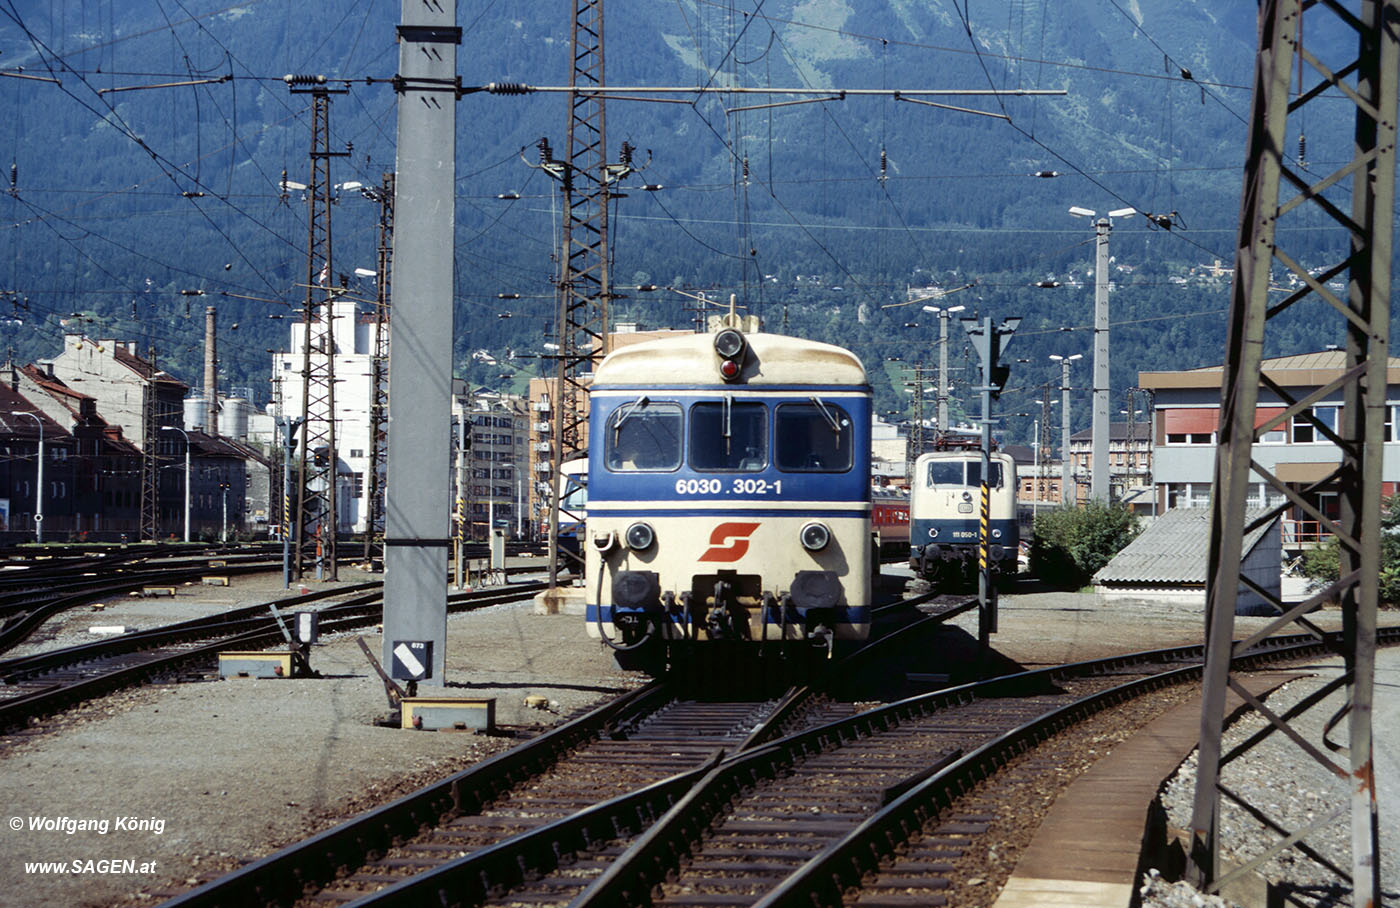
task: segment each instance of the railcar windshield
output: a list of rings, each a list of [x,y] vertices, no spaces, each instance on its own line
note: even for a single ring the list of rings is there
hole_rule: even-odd
[[[609,470],[622,472],[667,471],[678,469],[682,459],[682,433],[683,413],[679,404],[672,402],[655,402],[643,397],[617,408],[608,419],[605,441],[605,462]]]
[[[577,479],[573,477],[569,477],[560,501],[560,509],[570,511],[584,511],[587,506],[587,487]]]
[[[776,463],[780,470],[791,472],[843,472],[853,467],[854,448],[852,438],[852,421],[846,410],[833,403],[812,397],[810,402],[781,403],[775,410]]]
[[[697,403],[690,409],[689,460],[690,468],[701,471],[759,472],[766,467],[768,458],[767,429],[767,407],[760,403],[736,403],[729,397],[722,401]]]
[[[981,460],[975,460],[967,462],[967,485],[975,487],[980,487],[982,480]],[[1003,484],[1002,475],[1002,464],[994,459],[989,462],[988,485],[992,488],[1001,488]]]
[[[926,480],[928,487],[946,486],[963,487],[981,487],[981,460],[933,460],[928,463]],[[993,459],[990,463],[989,476],[989,486],[993,488],[1001,488],[1003,483],[1001,463]]]

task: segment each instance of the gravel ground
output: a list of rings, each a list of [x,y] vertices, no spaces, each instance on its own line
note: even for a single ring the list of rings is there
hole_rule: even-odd
[[[1327,811],[1341,809],[1343,814],[1307,836],[1304,842],[1335,867],[1350,875],[1352,865],[1349,796],[1350,784],[1333,774],[1280,734],[1274,734],[1250,751],[1248,757],[1224,766],[1221,783],[1293,833],[1323,819]],[[1400,688],[1400,658],[1393,651],[1379,653],[1376,680],[1377,707],[1373,715],[1373,749],[1378,779],[1378,807],[1381,818],[1380,854],[1383,905],[1400,905],[1400,850],[1394,818],[1400,811],[1400,794],[1395,787],[1400,766],[1400,727],[1396,726],[1394,701]],[[1351,906],[1350,893],[1333,871],[1294,848],[1285,851],[1262,866],[1261,874],[1287,896],[1287,904],[1302,906]],[[1221,823],[1221,862],[1228,867],[1243,863],[1279,839],[1233,802],[1222,798]],[[1161,798],[1172,827],[1189,830],[1196,779],[1196,754],[1191,755],[1166,786]],[[1341,659],[1326,659],[1300,668],[1314,674],[1285,686],[1268,699],[1268,706],[1281,714],[1342,673]],[[1324,724],[1345,700],[1343,692],[1335,692],[1289,724],[1308,741],[1319,746]],[[1249,714],[1228,729],[1223,739],[1225,752],[1268,724],[1260,715]],[[1145,881],[1163,899],[1143,901],[1150,908],[1176,908],[1197,903],[1181,901],[1195,891],[1178,884],[1175,901],[1166,896],[1168,888],[1160,879]],[[1334,742],[1346,743],[1345,721],[1330,736]],[[1350,766],[1345,752],[1328,755],[1344,769]],[[1219,899],[1206,905],[1232,905]]]
[[[0,797],[7,806],[0,848],[0,906],[148,904],[159,896],[267,853],[366,808],[450,774],[605,696],[640,683],[641,677],[615,669],[608,651],[586,637],[578,617],[538,615],[526,604],[496,607],[449,618],[448,677],[450,690],[469,696],[495,696],[501,736],[403,731],[375,724],[389,711],[382,686],[349,634],[325,639],[311,659],[323,678],[286,681],[233,681],[154,686],[105,698],[55,718],[29,736],[0,743]],[[1026,593],[1003,596],[994,647],[1006,663],[1031,667],[1200,640],[1202,621],[1199,607],[1152,604],[1103,605],[1092,594]],[[186,587],[176,599],[110,602],[101,612],[72,611],[36,645],[56,646],[88,639],[87,626],[94,623],[145,627],[239,604],[264,601],[280,591],[280,577],[237,579],[233,588]],[[82,861],[81,872],[25,871],[31,861]],[[549,698],[548,710],[528,709],[523,701],[533,694]],[[963,616],[958,623],[975,640],[976,616]],[[103,873],[102,859],[134,862]],[[373,652],[380,651],[377,632],[364,633]],[[1334,627],[1336,615],[1322,615],[1322,624]],[[1261,619],[1240,619],[1242,629]],[[363,578],[343,572],[346,583]]]
[[[390,711],[382,684],[349,634],[326,637],[311,656],[321,679],[217,681],[153,686],[104,698],[58,716],[28,736],[0,743],[0,802],[5,804],[0,845],[0,906],[139,904],[269,852],[367,808],[457,771],[608,695],[640,683],[640,677],[619,671],[597,643],[584,639],[577,617],[536,615],[528,602],[450,617],[448,639],[448,689],[464,696],[496,697],[499,735],[406,731],[377,725]],[[233,589],[186,587],[175,600],[112,601],[100,614],[72,611],[46,635],[45,647],[85,641],[90,623],[146,627],[216,608],[264,601],[280,590],[280,577],[237,581]],[[71,865],[62,872],[26,872],[26,861],[95,861],[132,861],[135,865]],[[548,698],[546,710],[526,708],[523,700],[532,694]],[[363,636],[377,654],[380,635],[371,628]]]

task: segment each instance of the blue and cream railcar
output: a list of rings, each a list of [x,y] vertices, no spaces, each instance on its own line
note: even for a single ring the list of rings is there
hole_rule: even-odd
[[[869,634],[872,561],[870,482],[871,391],[862,364],[854,354],[836,346],[758,332],[746,334],[731,325],[716,332],[641,343],[616,350],[598,365],[590,389],[590,443],[586,574],[588,631],[619,648],[642,648],[660,642],[723,640],[755,641],[865,639]]]
[[[910,565],[916,575],[942,585],[963,585],[976,581],[980,540],[982,465],[980,450],[971,447],[936,451],[921,455],[915,462],[910,521]],[[989,511],[989,562],[994,572],[1014,574],[1018,568],[1019,540],[1016,499],[1016,469],[1013,457],[1003,452],[992,452],[988,471]]]

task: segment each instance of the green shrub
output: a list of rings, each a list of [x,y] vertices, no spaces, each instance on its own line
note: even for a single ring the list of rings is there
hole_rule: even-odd
[[[1378,598],[1381,605],[1400,605],[1400,536],[1396,533],[1400,524],[1400,495],[1386,500],[1382,524],[1384,528],[1381,539]],[[1303,553],[1299,569],[1303,575],[1320,583],[1330,583],[1336,581],[1340,574],[1340,547],[1336,537],[1330,537],[1318,546]]]
[[[1089,581],[1093,574],[1105,565],[1140,532],[1139,520],[1128,510],[1120,506],[1091,502],[1085,508],[1067,507],[1038,513],[1034,521],[1030,563],[1031,572],[1045,582],[1067,589],[1077,589]]]

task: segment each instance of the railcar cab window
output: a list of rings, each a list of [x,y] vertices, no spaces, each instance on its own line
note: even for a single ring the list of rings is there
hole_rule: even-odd
[[[814,397],[808,402],[782,403],[775,410],[775,433],[776,462],[779,469],[790,472],[845,472],[853,467],[852,419],[841,406]]]
[[[690,409],[689,466],[697,471],[759,472],[766,467],[768,459],[767,407],[761,403],[737,403],[729,396],[720,401],[696,403]]]
[[[643,396],[634,401],[622,404],[608,418],[605,442],[605,461],[608,469],[615,472],[671,471],[680,467],[682,456],[682,433],[683,413],[679,404],[672,402],[654,402]]]
[[[927,487],[981,487],[981,461],[934,460],[929,462],[926,477]],[[1003,484],[1002,463],[992,460],[989,471],[989,488],[1001,488]]]

